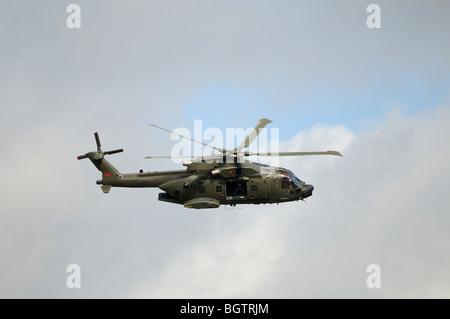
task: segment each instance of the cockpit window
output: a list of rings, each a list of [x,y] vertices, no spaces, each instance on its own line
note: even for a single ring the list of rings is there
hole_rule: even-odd
[[[292,172],[288,171],[290,173],[288,174],[285,173],[281,174],[281,183],[282,189],[287,189],[291,186],[295,188],[299,188],[304,184],[299,178],[295,176]]]
[[[300,179],[295,176],[293,178],[294,187],[301,187],[301,186],[303,183]]]

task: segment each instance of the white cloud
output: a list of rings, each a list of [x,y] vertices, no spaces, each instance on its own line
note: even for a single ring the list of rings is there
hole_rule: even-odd
[[[282,255],[287,253],[283,243],[282,226],[269,216],[262,216],[253,210],[237,210],[229,213],[229,219],[219,217],[214,226],[215,231],[210,234],[211,236],[181,252],[173,258],[157,279],[151,282],[145,281],[139,287],[132,289],[131,297],[158,298],[218,298],[255,297],[264,295],[264,286],[272,281],[272,273]],[[227,212],[216,211],[211,214],[227,214]]]
[[[76,161],[71,145],[65,145],[63,136],[57,143],[34,145],[35,139],[30,139],[14,151],[22,169],[16,176],[11,162],[2,161],[9,184],[3,184],[2,193],[9,199],[2,201],[2,270],[2,296],[75,296],[64,287],[66,265],[79,262],[84,275],[83,287],[78,296],[185,297],[189,298],[226,297],[250,298],[255,297],[449,297],[450,278],[447,270],[450,266],[449,247],[447,184],[450,177],[450,149],[444,138],[449,135],[450,110],[447,106],[409,116],[394,111],[372,128],[356,134],[341,126],[316,126],[305,132],[301,132],[282,145],[288,150],[332,148],[343,152],[344,157],[285,158],[280,163],[316,187],[308,203],[298,202],[276,205],[250,206],[229,211],[225,208],[209,211],[191,211],[179,206],[156,202],[157,191],[114,189],[107,195],[102,194],[96,185],[86,186],[86,180],[96,180],[94,168],[85,172],[89,162]],[[378,263],[382,270],[382,289],[370,291],[365,285],[367,264]],[[43,145],[46,156],[34,158],[33,166],[26,166],[28,152],[34,153]],[[31,182],[22,195],[18,192],[27,176]],[[80,180],[70,173],[74,169],[84,177]]]
[[[133,287],[129,295],[141,297],[218,298],[261,298],[358,297],[416,298],[427,297],[448,298],[450,294],[450,276],[447,270],[450,266],[448,222],[450,220],[446,198],[446,184],[450,175],[450,149],[440,141],[450,133],[447,123],[450,119],[450,109],[442,107],[432,112],[425,112],[412,116],[406,116],[396,112],[389,114],[379,126],[356,135],[341,127],[317,126],[306,132],[301,132],[287,143],[293,147],[309,143],[300,141],[309,138],[319,145],[341,147],[345,150],[344,158],[334,158],[325,162],[311,160],[308,167],[311,182],[316,186],[315,193],[308,203],[292,203],[260,207],[250,206],[244,211],[236,212],[225,224],[220,211],[211,212],[217,218],[214,230],[204,242],[198,242],[174,256],[157,280],[145,281],[137,288]],[[373,290],[366,287],[366,266],[373,263],[380,264],[382,272],[382,288]],[[306,170],[302,161],[289,160],[288,167],[296,171]]]
[[[290,274],[303,283],[297,297],[319,296],[324,297],[448,297],[450,293],[450,275],[446,270],[450,265],[450,254],[446,253],[450,244],[450,236],[447,230],[450,218],[448,212],[449,206],[446,200],[446,186],[450,173],[450,147],[444,141],[450,130],[447,123],[450,119],[450,108],[442,107],[432,111],[424,111],[413,116],[406,116],[398,112],[393,112],[378,126],[368,131],[359,133],[350,143],[343,159],[339,159],[334,165],[323,165],[319,162],[312,168],[311,181],[316,187],[313,196],[305,210],[313,212],[310,219],[289,223],[297,226],[291,230],[291,242],[297,238],[295,230],[311,242],[304,250],[302,244],[296,248],[304,256],[291,260],[292,265],[302,265],[302,258],[307,256],[309,265],[292,270]],[[382,269],[382,290],[370,292],[365,286],[365,267],[371,263],[379,263]],[[297,170],[302,170],[302,164],[297,164]],[[303,274],[316,274],[307,277]]]

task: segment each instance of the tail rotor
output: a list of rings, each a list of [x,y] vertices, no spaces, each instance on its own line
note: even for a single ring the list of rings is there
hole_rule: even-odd
[[[99,137],[98,132],[95,132],[94,135],[97,147],[97,151],[89,152],[83,155],[77,156],[78,161],[79,160],[87,158],[89,158],[92,160],[102,160],[104,156],[105,155],[109,155],[117,153],[123,152],[123,149],[118,149],[110,151],[103,152],[101,149],[101,145]]]

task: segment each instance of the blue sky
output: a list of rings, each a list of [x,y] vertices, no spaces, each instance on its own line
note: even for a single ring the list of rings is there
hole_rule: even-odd
[[[265,117],[274,121],[272,126],[280,128],[280,138],[287,140],[300,130],[305,130],[316,124],[325,124],[330,125],[341,124],[356,132],[375,122],[382,120],[389,110],[396,108],[406,115],[411,115],[425,108],[432,109],[447,102],[449,97],[450,78],[437,81],[421,77],[412,72],[391,83],[389,79],[379,78],[373,79],[360,90],[351,93],[338,85],[319,85],[309,91],[286,98],[281,92],[264,90],[224,83],[218,84],[211,84],[192,93],[192,97],[187,98],[183,110],[184,119],[188,123],[201,118],[204,128],[228,125],[232,127],[252,127],[258,118]]]

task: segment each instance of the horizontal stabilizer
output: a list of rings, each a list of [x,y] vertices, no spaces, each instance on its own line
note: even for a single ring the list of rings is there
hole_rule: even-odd
[[[101,188],[104,194],[105,193],[109,193],[110,189],[111,189],[111,185],[102,185]]]

